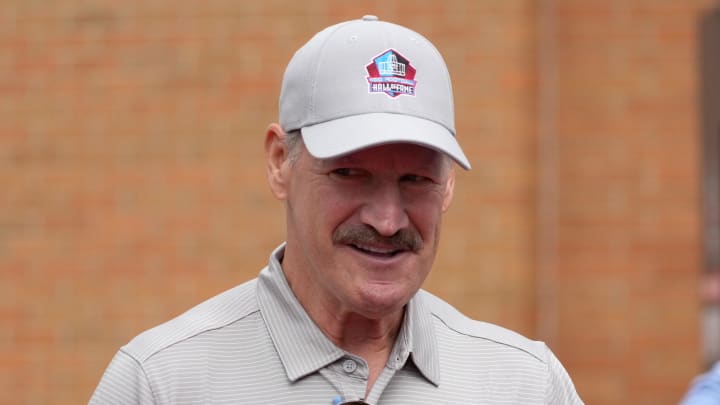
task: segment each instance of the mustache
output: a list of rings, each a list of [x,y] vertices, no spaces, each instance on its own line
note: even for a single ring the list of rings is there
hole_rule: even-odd
[[[333,233],[332,238],[333,244],[364,245],[368,245],[377,244],[386,246],[390,246],[395,250],[408,250],[414,252],[421,250],[423,246],[423,240],[419,233],[415,229],[409,228],[404,228],[399,230],[394,234],[388,237],[380,235],[375,229],[367,225],[348,225],[339,227]]]

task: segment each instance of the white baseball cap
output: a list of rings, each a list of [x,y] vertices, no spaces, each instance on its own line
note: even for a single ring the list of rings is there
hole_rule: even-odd
[[[366,16],[361,19],[341,23],[324,29],[297,51],[289,63],[284,75],[280,97],[279,115],[280,125],[286,132],[300,130],[305,144],[310,154],[321,159],[336,157],[369,147],[389,143],[413,143],[432,148],[447,154],[466,170],[470,170],[470,164],[455,137],[454,110],[451,82],[445,62],[436,48],[423,36],[402,26],[380,21],[374,16]]]

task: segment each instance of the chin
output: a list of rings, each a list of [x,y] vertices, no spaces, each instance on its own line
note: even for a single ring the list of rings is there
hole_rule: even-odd
[[[384,286],[373,285],[365,288],[361,293],[359,307],[361,309],[360,313],[369,318],[380,318],[387,315],[401,310],[408,302],[416,292],[400,291],[393,286],[386,285]]]

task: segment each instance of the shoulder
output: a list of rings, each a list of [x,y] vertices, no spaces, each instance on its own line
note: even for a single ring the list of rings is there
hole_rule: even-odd
[[[555,355],[544,342],[534,341],[508,329],[488,323],[470,319],[446,302],[425,291],[420,291],[421,301],[434,319],[435,330],[438,337],[438,347],[446,365],[444,373],[454,379],[464,378],[468,376],[487,376],[489,372],[496,382],[500,381],[504,387],[512,390],[501,395],[516,395],[519,391],[533,392],[537,402],[557,404],[582,404],[569,375]],[[527,403],[536,401],[521,401]]]
[[[540,363],[546,364],[548,360],[548,349],[544,342],[531,340],[520,334],[505,328],[489,323],[471,319],[443,300],[422,289],[419,293],[423,303],[428,309],[434,318],[440,321],[442,326],[455,334],[479,339],[486,343],[494,344],[513,351],[524,352]]]
[[[141,364],[154,355],[180,342],[186,341],[209,331],[220,329],[236,322],[258,311],[258,307],[255,293],[257,280],[253,279],[213,297],[171,320],[142,333],[130,341],[122,350]]]
[[[682,405],[686,405],[708,403],[714,403],[716,398],[720,397],[720,363],[718,361],[710,371],[695,378],[690,389],[680,403]]]

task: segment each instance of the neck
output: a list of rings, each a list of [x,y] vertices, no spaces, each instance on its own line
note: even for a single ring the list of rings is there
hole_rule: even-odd
[[[325,334],[339,347],[347,351],[367,359],[377,356],[384,356],[384,361],[388,357],[393,347],[396,338],[399,332],[403,317],[403,312],[395,313],[379,319],[370,319],[354,313],[332,313],[324,311],[319,311],[311,316],[318,324]]]
[[[323,322],[323,315],[310,313],[311,318],[315,319],[321,329],[335,345],[364,359],[368,363],[369,372],[366,390],[366,396],[370,393],[371,389],[385,367],[402,324],[404,311],[380,320],[366,318],[352,313],[343,315],[338,318],[332,318]],[[329,311],[323,314],[329,315]]]

